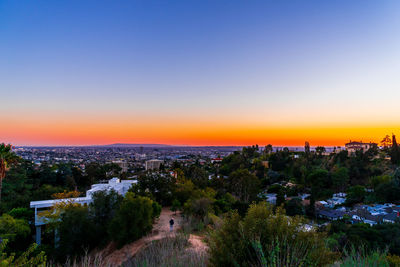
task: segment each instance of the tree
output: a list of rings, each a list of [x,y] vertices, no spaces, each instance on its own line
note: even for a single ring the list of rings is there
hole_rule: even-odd
[[[381,146],[384,146],[382,147],[387,148],[391,146],[392,144],[392,140],[391,140],[389,135],[387,135],[381,140],[380,144],[381,142]]]
[[[190,166],[186,175],[186,177],[192,180],[195,185],[201,188],[205,188],[207,186],[208,182],[208,178],[207,174],[204,169],[198,166],[194,165],[193,165],[191,166]]]
[[[327,151],[326,150],[325,147],[321,146],[317,146],[315,150],[318,155],[321,156],[322,156],[323,153]]]
[[[400,200],[400,188],[398,184],[397,184],[395,180],[389,180],[391,181],[380,183],[382,184],[377,185],[375,192],[376,195],[381,202],[396,202]]]
[[[305,144],[305,153],[307,157],[310,153],[310,145],[308,141],[306,141]]]
[[[345,167],[339,167],[335,166],[332,171],[331,178],[332,176],[332,181],[333,185],[337,192],[338,191],[343,191],[346,187],[349,181],[349,172],[347,168]]]
[[[229,175],[228,180],[228,190],[242,201],[249,202],[255,199],[259,190],[260,181],[256,176],[252,174],[246,169],[240,169],[235,171]]]
[[[110,225],[109,232],[119,247],[127,243],[132,242],[138,239],[149,232],[152,228],[153,221],[159,214],[155,213],[161,209],[156,210],[153,205],[154,201],[146,197],[136,196],[133,192],[128,192],[125,196],[120,206],[120,207]]]
[[[285,203],[285,193],[283,189],[282,189],[278,191],[276,197],[276,205],[279,206],[280,206]]]
[[[174,199],[172,203],[171,211],[173,211],[176,215],[176,211],[180,209],[181,207],[181,203],[178,201],[180,200]]]
[[[28,222],[22,219],[16,219],[11,216],[8,214],[3,214],[0,218],[0,236],[2,239],[6,239],[10,241],[11,242],[17,241],[17,240],[22,238],[23,239],[27,237],[30,233],[31,231]]]
[[[210,198],[206,197],[200,197],[202,198],[192,199],[186,202],[184,206],[184,213],[187,215],[192,215],[198,219],[202,221],[207,217],[209,213],[212,209],[212,205],[213,201]]]
[[[350,205],[362,202],[363,201],[365,196],[366,196],[366,192],[365,187],[360,185],[356,185],[348,189],[346,203],[348,205]]]
[[[316,169],[309,174],[307,178],[307,184],[310,185],[312,190],[315,194],[315,198],[327,197],[332,195],[332,191],[330,190],[331,186],[331,181],[330,176],[328,171],[324,169]]]
[[[396,137],[393,133],[392,140],[392,146],[390,151],[391,161],[394,164],[399,164],[400,160],[400,152],[396,139]]]
[[[266,154],[269,154],[273,152],[273,146],[270,144],[268,144],[265,148],[265,150],[264,150]]]
[[[286,216],[283,208],[277,208],[275,213],[273,206],[266,203],[259,203],[251,205],[244,219],[241,219],[237,212],[231,213],[224,221],[223,225],[213,233],[210,239],[210,262],[211,266],[290,266],[324,266],[334,261],[334,254],[325,247],[324,240],[325,235],[314,230],[309,231],[301,230],[304,229],[305,220],[300,216],[290,217]]]
[[[92,220],[90,219],[88,206],[76,205],[68,205],[60,216],[60,221],[57,227],[59,235],[59,245],[57,252],[58,259],[62,261],[66,259],[67,256],[72,257],[82,255],[86,250],[90,250],[97,246],[98,244],[104,237],[98,234]]]
[[[6,175],[6,171],[8,171],[9,167],[9,165],[17,160],[17,156],[12,152],[12,146],[9,144],[7,145],[3,143],[1,144],[0,145],[0,201],[1,203],[1,198],[3,179],[4,179]]]
[[[34,253],[38,246],[37,244],[33,244],[25,251],[18,257],[15,256],[15,253],[11,253],[11,255],[7,255],[5,251],[7,247],[8,240],[6,239],[0,243],[0,267],[17,266],[17,267],[28,266],[47,267],[45,254],[42,250],[38,253]]]
[[[285,205],[286,214],[290,216],[300,215],[304,215],[304,207],[303,207],[301,199],[297,198],[293,198],[289,200]]]
[[[150,192],[157,202],[163,205],[170,205],[173,199],[172,194],[175,188],[176,179],[168,173],[152,173],[148,172],[138,177],[138,185],[141,192]]]
[[[109,191],[99,191],[94,193],[92,197],[93,199],[89,206],[89,218],[93,223],[96,230],[97,235],[101,235],[100,245],[106,244],[111,238],[108,234],[108,226],[114,217],[118,210],[123,199],[123,197],[113,190]]]

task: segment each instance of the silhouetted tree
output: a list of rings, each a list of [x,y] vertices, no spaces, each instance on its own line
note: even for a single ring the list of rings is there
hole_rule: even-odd
[[[400,153],[398,145],[396,139],[396,137],[393,133],[392,138],[392,147],[390,152],[391,158],[392,163],[395,164],[399,164],[400,158]]]

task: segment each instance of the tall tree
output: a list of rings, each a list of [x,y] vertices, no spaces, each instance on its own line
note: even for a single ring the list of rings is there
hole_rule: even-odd
[[[0,203],[1,201],[1,197],[2,185],[3,179],[4,179],[6,175],[6,171],[8,171],[9,167],[9,165],[17,160],[17,156],[12,152],[12,146],[9,144],[7,145],[3,143],[1,144],[0,145]]]
[[[396,139],[396,137],[393,133],[392,138],[392,146],[390,154],[391,154],[391,160],[393,164],[399,164],[400,160],[400,153],[398,145]]]
[[[308,141],[306,141],[305,144],[305,154],[308,156],[310,153],[310,145]]]
[[[227,181],[228,183],[228,190],[234,195],[240,199],[241,201],[249,203],[256,198],[257,194],[259,190],[260,182],[258,178],[254,175],[250,173],[247,169],[240,169],[233,172],[229,176]]]
[[[268,154],[272,153],[273,149],[273,146],[270,144],[268,144],[265,148],[265,150],[264,150],[266,154]]]
[[[392,143],[392,140],[391,140],[389,135],[386,135],[381,141],[381,146],[383,146],[385,148],[389,147]]]

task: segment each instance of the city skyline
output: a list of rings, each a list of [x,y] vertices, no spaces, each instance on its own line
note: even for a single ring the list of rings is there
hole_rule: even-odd
[[[0,119],[3,123],[0,133],[3,141],[15,145],[101,145],[115,143],[151,143],[177,145],[249,145],[302,146],[306,140],[312,145],[337,146],[352,140],[379,142],[386,134],[400,133],[399,103],[400,35],[392,33],[400,31],[400,3],[393,1],[293,1],[289,2],[267,1],[242,2],[238,1],[176,1],[172,2],[154,1],[136,2],[76,1],[61,2],[47,1],[23,2],[8,1],[0,3],[0,90],[3,102],[0,106]]]

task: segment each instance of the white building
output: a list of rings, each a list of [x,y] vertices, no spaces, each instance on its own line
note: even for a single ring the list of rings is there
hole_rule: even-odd
[[[117,178],[112,178],[105,184],[93,184],[89,190],[87,190],[85,197],[72,198],[66,199],[56,199],[36,201],[30,201],[30,207],[35,209],[35,215],[36,237],[36,243],[39,244],[41,243],[41,226],[49,223],[45,217],[42,217],[37,213],[46,210],[50,208],[56,204],[61,202],[72,203],[77,203],[82,205],[86,204],[90,204],[93,200],[93,193],[100,191],[106,191],[108,192],[112,190],[116,191],[119,195],[125,195],[133,184],[138,182],[135,180],[121,180]]]

